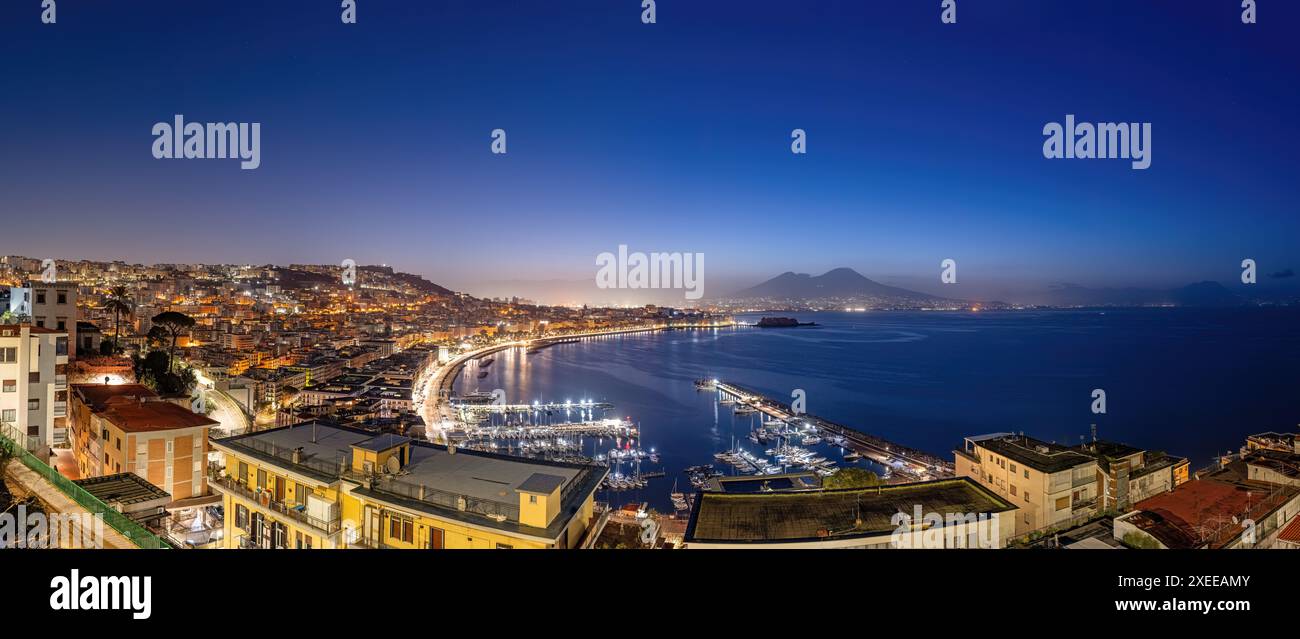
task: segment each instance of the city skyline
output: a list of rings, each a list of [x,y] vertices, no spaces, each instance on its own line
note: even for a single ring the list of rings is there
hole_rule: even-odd
[[[0,253],[141,262],[384,264],[472,294],[536,297],[540,282],[566,282],[564,301],[601,301],[598,290],[579,300],[599,254],[626,243],[635,250],[696,252],[708,256],[708,297],[756,284],[786,270],[813,274],[845,266],[885,283],[938,294],[940,260],[955,259],[962,269],[954,297],[996,300],[1066,282],[1095,287],[1176,287],[1203,280],[1233,282],[1245,257],[1258,261],[1261,286],[1279,286],[1266,275],[1295,269],[1295,188],[1284,161],[1300,136],[1289,116],[1300,104],[1295,85],[1267,80],[1294,69],[1294,44],[1285,35],[1287,6],[1269,7],[1275,18],[1241,30],[1236,7],[1159,7],[1104,1],[1082,12],[1067,5],[963,6],[960,22],[945,31],[933,7],[831,3],[814,8],[726,2],[665,12],[654,26],[610,3],[589,3],[561,12],[548,7],[363,7],[359,23],[340,30],[337,12],[304,4],[210,13],[190,6],[121,16],[110,6],[65,4],[55,31],[11,5],[0,23],[6,56],[16,61],[11,98],[0,109],[10,128],[0,170],[13,216],[0,243]],[[154,160],[150,128],[179,114],[192,121],[261,122],[262,165],[248,172],[235,162]],[[1150,169],[1132,170],[1127,162],[1044,159],[1042,127],[1069,116],[1088,121],[1150,122],[1153,139]],[[38,231],[51,216],[87,231],[84,237],[48,237]],[[807,131],[808,154],[790,154],[791,130]],[[492,130],[509,132],[509,153],[491,154]],[[92,50],[100,65],[92,75],[80,63]],[[1210,50],[1195,43],[1211,36],[1222,45]],[[1075,21],[1068,33],[1041,27]],[[1078,26],[1106,26],[1085,38]]]

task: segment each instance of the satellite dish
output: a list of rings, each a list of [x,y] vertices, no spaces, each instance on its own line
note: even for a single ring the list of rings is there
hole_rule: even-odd
[[[396,456],[390,456],[385,463],[385,472],[392,474],[396,474],[400,469],[400,463]]]

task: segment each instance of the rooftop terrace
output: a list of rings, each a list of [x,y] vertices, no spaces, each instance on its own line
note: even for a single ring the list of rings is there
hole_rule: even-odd
[[[912,514],[919,504],[924,512],[940,514],[995,513],[1013,510],[1014,506],[966,478],[957,478],[934,481],[863,488],[792,492],[742,493],[704,492],[698,495],[686,537],[688,541],[765,542],[819,540],[860,536],[891,532],[898,527],[893,518],[898,513]]]

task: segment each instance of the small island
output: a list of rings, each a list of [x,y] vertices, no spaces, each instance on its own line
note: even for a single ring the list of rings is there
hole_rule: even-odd
[[[795,327],[816,326],[816,322],[798,322],[795,318],[781,317],[763,317],[757,324],[758,327],[769,328],[782,328]]]

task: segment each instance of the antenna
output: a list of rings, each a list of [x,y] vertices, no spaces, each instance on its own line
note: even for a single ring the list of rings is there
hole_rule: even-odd
[[[1093,443],[1097,443],[1097,427],[1095,423],[1091,424],[1091,434]]]

